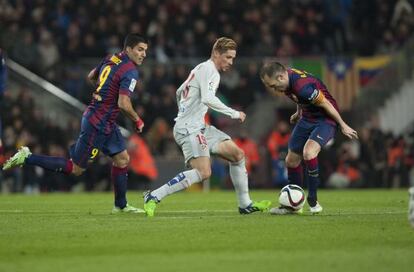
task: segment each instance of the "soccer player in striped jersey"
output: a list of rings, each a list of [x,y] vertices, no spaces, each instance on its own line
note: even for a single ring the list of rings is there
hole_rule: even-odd
[[[112,213],[126,212],[135,213],[143,211],[128,205],[126,197],[127,183],[127,173],[129,158],[126,148],[125,141],[121,134],[118,126],[115,122],[120,111],[135,123],[136,130],[140,133],[143,129],[144,123],[133,109],[130,98],[139,77],[137,68],[144,60],[148,46],[147,39],[138,34],[130,34],[125,37],[123,51],[107,57],[95,68],[88,74],[88,78],[95,86],[91,101],[84,113],[81,124],[81,131],[77,140],[70,150],[70,159],[32,154],[28,147],[21,147],[18,152],[3,165],[3,170],[7,170],[18,166],[29,165],[39,166],[47,170],[78,176],[86,169],[89,163],[95,159],[100,152],[112,158],[111,178],[114,186],[115,199]]]
[[[209,108],[226,115],[231,118],[243,122],[246,116],[243,112],[235,110],[227,106],[216,97],[216,93],[220,80],[220,72],[229,70],[236,56],[237,44],[231,39],[224,37],[217,40],[213,46],[210,59],[197,65],[190,73],[187,79],[177,90],[178,115],[175,120],[174,137],[177,143],[182,149],[186,165],[192,169],[180,173],[164,185],[154,191],[146,193],[144,197],[144,210],[148,216],[153,216],[157,203],[167,196],[209,178],[211,174],[210,153],[221,157],[229,162],[230,176],[236,191],[238,200],[239,213],[244,214],[267,210],[271,204],[269,200],[254,202],[249,198],[248,179],[245,163],[245,157],[243,152],[231,139],[228,135],[216,128],[205,123],[204,117]]]
[[[293,184],[302,185],[302,172],[301,161],[304,160],[307,169],[308,191],[308,195],[307,199],[311,213],[318,213],[322,212],[322,206],[319,204],[317,196],[317,189],[319,182],[319,169],[317,157],[323,146],[327,144],[329,140],[333,138],[338,127],[345,136],[351,139],[358,139],[357,132],[345,123],[341,117],[335,100],[331,95],[322,81],[310,74],[304,71],[296,69],[289,69],[277,62],[270,62],[263,65],[260,72],[261,79],[269,92],[274,95],[284,94],[297,104],[297,110],[290,118],[291,124],[296,123],[289,142],[289,148],[286,161],[289,182]],[[282,207],[270,209],[272,214],[282,214],[291,213],[291,211]]]

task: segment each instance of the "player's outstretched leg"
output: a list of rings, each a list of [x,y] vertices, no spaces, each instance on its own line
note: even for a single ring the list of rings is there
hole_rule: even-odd
[[[8,170],[12,169],[16,167],[22,167],[24,164],[27,158],[32,154],[29,148],[25,146],[21,146],[23,147],[20,147],[17,153],[16,153],[3,164],[3,170]]]
[[[165,197],[176,192],[180,191],[189,187],[193,184],[202,181],[202,177],[200,173],[197,169],[193,169],[180,173],[168,182],[159,188],[151,192],[149,191],[144,194],[144,209],[146,214],[150,217],[154,216],[156,205]]]
[[[72,173],[73,165],[72,161],[62,157],[55,157],[40,155],[32,154],[29,148],[24,146],[19,149],[17,153],[4,163],[3,170],[7,170],[12,169],[16,167],[21,167],[24,165],[30,165],[37,166],[41,167],[46,170],[61,173],[68,174]]]

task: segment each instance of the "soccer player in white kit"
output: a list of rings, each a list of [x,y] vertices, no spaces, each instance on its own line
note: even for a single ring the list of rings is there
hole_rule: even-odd
[[[204,118],[209,108],[226,115],[233,119],[237,119],[242,123],[246,117],[245,112],[237,111],[227,106],[218,99],[215,94],[220,82],[220,71],[226,71],[231,67],[236,56],[237,44],[231,39],[222,36],[214,43],[210,59],[197,65],[190,73],[187,79],[177,90],[178,115],[175,120],[174,133],[174,138],[183,151],[185,162],[191,169],[180,173],[158,189],[146,192],[144,196],[144,209],[148,217],[153,217],[156,206],[164,197],[187,188],[193,184],[208,179],[211,175],[210,153],[221,157],[229,162],[230,174],[238,199],[239,214],[248,214],[258,211],[266,211],[272,203],[267,200],[254,202],[250,199],[248,187],[248,178],[245,166],[245,157],[243,151],[232,141],[230,136],[212,126],[205,124]]]

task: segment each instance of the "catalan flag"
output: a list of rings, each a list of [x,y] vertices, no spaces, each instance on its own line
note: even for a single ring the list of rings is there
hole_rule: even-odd
[[[340,110],[348,110],[351,108],[354,98],[358,95],[359,91],[359,75],[354,62],[352,58],[328,58],[323,69],[323,80],[327,87],[329,91],[333,96],[337,102]]]
[[[369,83],[372,79],[380,73],[391,61],[391,56],[389,55],[379,55],[381,56],[367,57],[360,57],[356,59],[356,66],[359,72],[359,76],[360,86],[362,87]]]

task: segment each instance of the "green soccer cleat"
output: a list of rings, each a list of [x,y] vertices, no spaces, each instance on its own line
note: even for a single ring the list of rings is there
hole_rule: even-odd
[[[25,146],[22,146],[18,151],[17,153],[16,153],[3,164],[3,170],[8,170],[12,169],[16,167],[22,167],[24,164],[26,159],[32,154],[29,148]]]
[[[261,212],[267,211],[270,207],[271,205],[271,201],[267,200],[261,200],[263,201],[254,202],[245,208],[240,208],[239,206],[239,213],[242,214],[249,214],[260,211]]]
[[[122,208],[122,209],[118,207],[114,206],[111,213],[113,214],[128,213],[144,213],[144,210],[139,208],[136,208],[127,204],[126,207]]]
[[[156,210],[157,203],[159,203],[158,199],[154,196],[152,196],[150,191],[148,191],[144,193],[144,210],[147,216],[149,217],[153,217],[155,213],[155,208]]]

